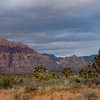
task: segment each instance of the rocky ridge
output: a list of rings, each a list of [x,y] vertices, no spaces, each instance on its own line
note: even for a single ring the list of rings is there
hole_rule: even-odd
[[[19,42],[19,43],[14,42],[4,39],[0,38],[0,73],[29,73],[33,72],[35,66],[39,65],[41,64],[45,66],[51,71],[60,71],[65,67],[69,67],[75,72],[77,72],[81,67],[85,66],[87,62],[82,58],[80,58],[74,55],[74,56],[62,58],[57,61],[53,61],[49,56],[45,56],[39,53],[28,46],[24,44]]]
[[[65,58],[59,61],[56,62],[61,65],[63,66],[61,67],[69,67],[75,72],[77,72],[80,68],[84,67],[87,63],[85,59],[84,58],[80,58],[75,55],[74,55],[70,57],[65,57]]]
[[[48,57],[42,55],[34,50],[30,48],[26,45],[22,43],[17,43],[9,41],[5,39],[0,39],[0,73],[11,73],[9,72],[14,73],[29,73],[33,71],[35,65],[36,66],[40,64],[42,64],[48,67],[48,69],[52,71],[53,70],[57,70],[56,68],[57,64]],[[51,67],[53,67],[54,65],[55,69]]]

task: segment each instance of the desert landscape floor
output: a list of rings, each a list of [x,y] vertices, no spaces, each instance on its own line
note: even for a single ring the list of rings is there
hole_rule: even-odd
[[[23,91],[20,91],[20,89],[18,94],[17,97],[19,95],[19,97],[20,99],[17,98],[18,99],[16,99],[16,95],[15,93],[11,91],[9,92],[10,91],[6,92],[1,92],[0,95],[0,100],[81,100],[86,100],[84,97],[83,92],[82,94],[83,89],[74,89],[70,90],[62,90],[58,91],[46,92],[45,93],[38,91],[40,92],[36,91],[29,93],[23,93]],[[95,100],[100,100],[100,89],[95,89],[91,88],[91,90],[93,90],[97,91],[98,99]],[[24,99],[23,98],[24,95]]]

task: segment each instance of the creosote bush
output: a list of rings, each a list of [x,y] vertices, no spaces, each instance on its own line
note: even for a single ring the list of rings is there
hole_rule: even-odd
[[[13,88],[14,84],[15,86],[16,80],[11,74],[8,74],[4,76],[0,81],[0,88],[8,89],[9,88]]]

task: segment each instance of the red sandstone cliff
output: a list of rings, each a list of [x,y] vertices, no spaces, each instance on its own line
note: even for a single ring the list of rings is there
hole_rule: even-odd
[[[56,62],[52,60],[47,56],[42,55],[26,45],[22,43],[17,43],[9,41],[5,39],[0,38],[0,73],[28,73],[33,72],[34,67],[41,64],[45,66],[51,71],[61,71],[64,67],[68,67],[72,68],[72,70],[76,72],[82,67],[86,65],[86,61],[82,58],[76,57],[78,56],[65,57],[65,58],[61,60]]]
[[[9,41],[5,39],[0,39],[0,73],[7,73],[11,72],[12,73],[28,73],[33,71],[35,65],[36,66],[42,64],[48,67],[48,69],[52,71],[57,69],[56,66],[57,68],[57,64],[53,61],[49,59],[51,58],[42,55],[37,52],[34,50],[30,48],[26,45],[22,43],[17,43]]]

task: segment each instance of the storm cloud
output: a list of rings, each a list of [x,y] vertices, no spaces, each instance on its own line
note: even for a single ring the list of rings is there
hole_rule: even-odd
[[[2,38],[6,38],[10,40],[15,41],[22,42],[27,44],[31,47],[39,52],[44,53],[50,53],[54,54],[58,56],[66,56],[75,54],[79,56],[86,55],[90,55],[96,53],[100,47],[99,42],[100,44],[100,10],[99,12],[100,6],[100,1],[98,0],[48,0],[0,0],[0,37]]]

